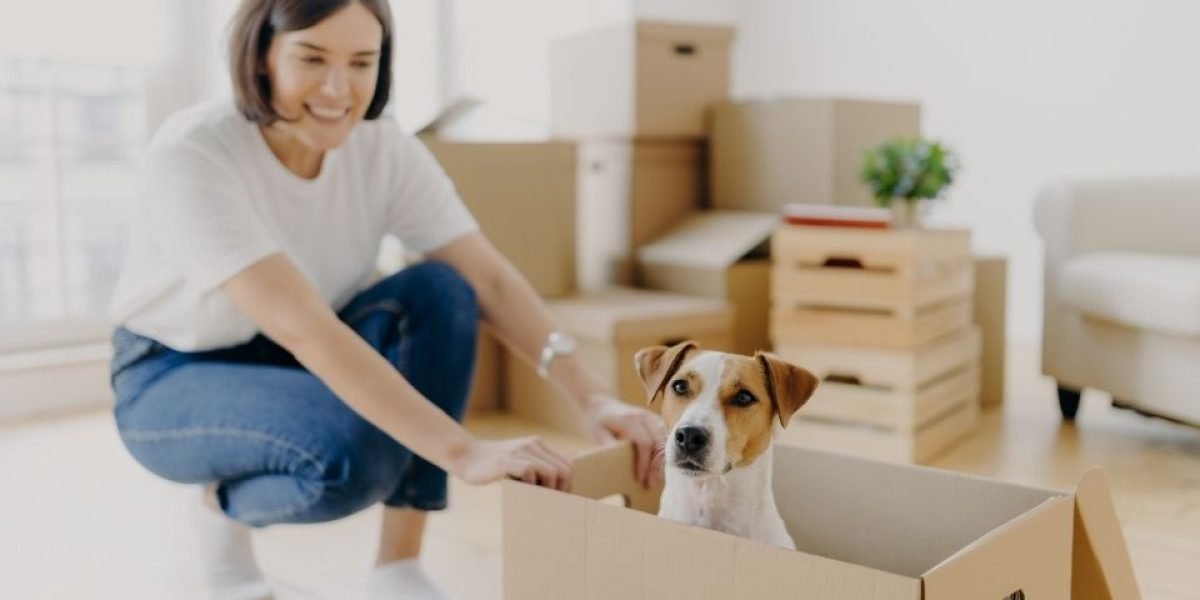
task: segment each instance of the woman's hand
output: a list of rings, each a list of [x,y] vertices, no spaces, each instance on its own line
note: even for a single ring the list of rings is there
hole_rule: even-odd
[[[648,488],[661,483],[662,472],[655,459],[666,437],[665,427],[660,416],[648,410],[625,403],[609,395],[596,395],[591,398],[584,413],[584,427],[596,442],[605,443],[618,439],[631,441],[635,452],[635,474],[639,483]]]
[[[468,483],[476,485],[490,483],[506,477],[557,490],[569,491],[572,481],[572,468],[567,460],[536,436],[502,440],[475,440],[460,458],[454,475]]]

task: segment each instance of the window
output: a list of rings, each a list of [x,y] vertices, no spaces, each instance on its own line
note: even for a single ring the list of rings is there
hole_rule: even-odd
[[[0,328],[5,324],[102,316],[111,291],[119,259],[121,203],[134,184],[136,155],[146,136],[145,73],[138,67],[76,65],[50,59],[9,58],[0,61],[0,181],[4,193],[0,194]]]
[[[198,101],[229,96],[225,71],[224,34],[238,0],[202,2],[191,0],[70,0],[54,3],[28,3],[21,19],[0,19],[0,352],[105,339],[108,330],[107,307],[119,270],[124,243],[122,217],[126,199],[137,190],[137,161],[147,141],[165,115]],[[391,4],[396,25],[394,90],[389,110],[404,127],[415,128],[435,111],[439,101],[440,38],[446,11],[437,0],[396,0]]]

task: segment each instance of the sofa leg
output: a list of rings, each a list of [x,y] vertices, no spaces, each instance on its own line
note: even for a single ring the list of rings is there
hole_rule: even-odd
[[[1057,390],[1061,413],[1064,421],[1071,422],[1075,420],[1081,399],[1081,391],[1059,386]]]

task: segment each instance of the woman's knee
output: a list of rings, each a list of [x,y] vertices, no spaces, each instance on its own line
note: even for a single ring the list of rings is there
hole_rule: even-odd
[[[478,326],[479,310],[475,291],[469,282],[453,267],[443,262],[431,260],[407,268],[411,294],[418,297],[415,302],[419,307],[424,317],[437,323],[439,329],[457,337],[474,338]]]
[[[396,487],[411,463],[412,454],[379,431],[366,424],[359,430],[345,432],[335,440],[330,441],[315,451],[321,466],[315,481],[320,491],[312,506],[302,515],[297,515],[298,519],[311,522],[329,521],[351,515],[387,498]]]

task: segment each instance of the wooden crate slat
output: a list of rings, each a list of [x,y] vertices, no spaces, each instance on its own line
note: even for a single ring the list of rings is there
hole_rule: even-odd
[[[831,376],[855,378],[861,383],[901,391],[912,391],[934,378],[975,360],[980,356],[980,331],[973,325],[913,349],[876,348],[822,343],[788,342],[777,345],[774,351],[778,356],[803,367],[822,379]]]
[[[979,415],[978,402],[965,402],[960,409],[951,413],[913,434],[877,428],[795,419],[781,435],[778,442],[827,451],[840,452],[873,459],[904,463],[918,463],[925,462],[951,447],[976,427]]]
[[[891,268],[901,271],[926,262],[958,258],[970,255],[970,233],[965,230],[862,230],[847,228],[804,227],[791,226],[779,228],[772,239],[772,256],[781,263],[821,264],[831,258],[847,258],[860,260],[865,266],[876,268]]]
[[[820,342],[894,348],[912,348],[967,326],[970,322],[971,311],[968,299],[960,299],[924,308],[909,318],[885,311],[848,311],[819,308],[798,308],[774,307],[771,316],[771,338],[774,345],[781,345],[790,342]]]
[[[913,391],[888,390],[876,387],[827,382],[821,385],[807,404],[799,410],[795,418],[823,420],[849,424],[862,424],[912,433],[964,401],[978,401],[981,372],[976,361],[921,389]]]

